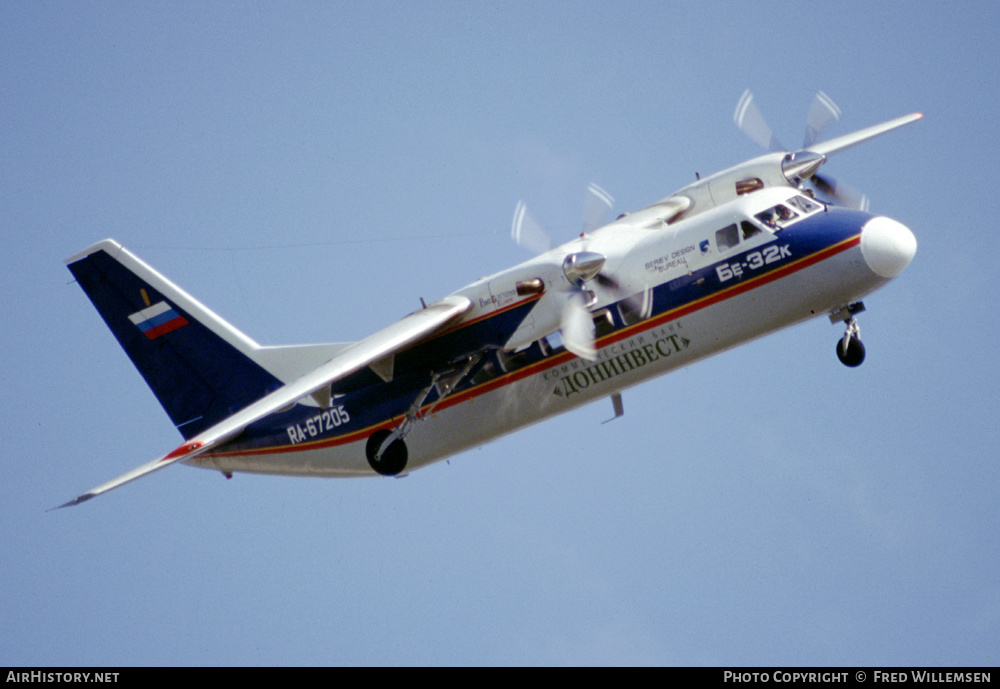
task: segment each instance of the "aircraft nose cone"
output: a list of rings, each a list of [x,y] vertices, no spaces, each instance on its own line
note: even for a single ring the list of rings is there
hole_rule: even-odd
[[[869,268],[879,276],[887,279],[897,277],[909,264],[915,255],[917,244],[915,237],[907,227],[896,221],[886,217],[875,217],[868,221],[862,229],[860,244],[863,257]]]

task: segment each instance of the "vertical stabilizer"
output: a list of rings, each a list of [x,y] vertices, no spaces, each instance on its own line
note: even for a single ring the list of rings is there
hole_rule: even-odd
[[[161,275],[113,240],[108,239],[98,243],[66,261],[68,267],[184,437],[190,438],[281,386],[282,382],[254,360],[259,347],[256,343]]]

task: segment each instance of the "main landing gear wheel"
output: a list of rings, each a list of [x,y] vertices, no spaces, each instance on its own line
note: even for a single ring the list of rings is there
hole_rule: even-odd
[[[837,355],[839,359],[845,366],[852,367],[856,367],[863,363],[865,356],[865,349],[861,340],[856,335],[848,334],[837,343]]]
[[[387,430],[379,430],[371,435],[366,444],[366,455],[370,465],[377,473],[388,476],[395,476],[399,474],[405,469],[408,458],[408,451],[404,441],[400,438],[394,439],[387,447],[382,448],[384,442],[392,433]],[[380,458],[376,456],[381,447],[382,449]]]

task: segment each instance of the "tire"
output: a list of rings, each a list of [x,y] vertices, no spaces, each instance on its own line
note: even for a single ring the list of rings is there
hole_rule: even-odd
[[[375,460],[375,455],[382,443],[392,433],[387,430],[379,430],[371,435],[366,444],[366,455],[369,463],[373,470],[382,475],[389,476],[395,476],[399,474],[405,469],[408,458],[408,451],[404,441],[398,438],[389,444],[378,461]]]
[[[865,358],[865,349],[863,344],[860,339],[852,335],[849,339],[845,349],[843,339],[838,341],[836,348],[838,359],[846,366],[854,368],[861,365]]]

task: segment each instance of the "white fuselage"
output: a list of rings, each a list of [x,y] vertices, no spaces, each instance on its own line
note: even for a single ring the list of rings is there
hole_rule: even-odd
[[[916,249],[911,234],[895,222],[861,213],[831,209],[814,203],[811,210],[798,209],[798,219],[782,227],[770,227],[754,216],[798,195],[792,188],[761,190],[673,224],[653,213],[625,217],[584,237],[458,291],[475,305],[463,319],[470,322],[492,317],[523,301],[514,288],[517,282],[540,277],[547,289],[502,350],[491,352],[491,369],[443,398],[422,406],[405,439],[410,471],[531,424],[774,331],[856,302],[904,268]],[[220,470],[318,476],[375,475],[366,457],[366,444],[374,429],[398,426],[404,418],[399,414],[336,436],[243,451],[237,446],[195,458],[190,464]],[[558,347],[550,336],[559,326],[559,314],[569,285],[561,269],[562,256],[577,250],[597,251],[607,257],[606,269],[617,278],[617,289],[587,284],[597,298],[590,310],[597,322],[596,359],[590,362]],[[536,346],[546,355],[518,363],[517,351]],[[740,229],[736,244],[729,244],[732,225]],[[345,398],[344,415],[353,415],[350,397]]]

